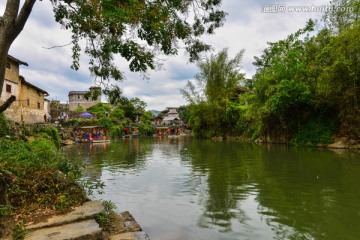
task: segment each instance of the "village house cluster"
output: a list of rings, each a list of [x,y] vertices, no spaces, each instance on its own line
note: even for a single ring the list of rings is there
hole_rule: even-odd
[[[68,95],[68,103],[64,104],[57,100],[49,100],[45,98],[49,96],[48,92],[30,83],[24,76],[20,75],[20,65],[28,66],[29,64],[12,56],[8,55],[6,65],[5,79],[0,100],[1,103],[5,102],[12,95],[16,97],[16,101],[12,103],[10,107],[4,112],[5,115],[10,121],[25,124],[30,124],[48,122],[69,118],[68,113],[73,111],[81,106],[86,109],[96,104],[101,102],[101,95],[99,94],[96,99],[86,98],[86,94],[89,92],[102,90],[98,87],[90,87],[88,91],[70,91]],[[174,107],[167,107],[165,110],[161,111],[159,115],[153,119],[153,124],[157,126],[166,125],[172,125],[181,123],[179,116],[178,108]],[[142,114],[140,112],[136,122],[139,122]]]

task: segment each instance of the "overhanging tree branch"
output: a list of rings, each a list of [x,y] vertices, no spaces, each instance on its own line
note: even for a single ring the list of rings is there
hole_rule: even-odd
[[[0,113],[4,112],[8,107],[10,107],[11,104],[15,101],[16,101],[16,97],[13,95],[5,101],[0,107]]]

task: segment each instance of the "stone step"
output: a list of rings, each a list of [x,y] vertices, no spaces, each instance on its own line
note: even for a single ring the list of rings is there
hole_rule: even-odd
[[[26,228],[31,232],[23,240],[96,240],[100,239],[121,240],[150,240],[149,236],[144,232],[141,232],[142,230],[140,226],[128,211],[110,216],[110,225],[108,228],[108,232],[103,232],[98,223],[93,219],[95,215],[99,213],[105,209],[100,201],[92,201],[84,203],[82,206],[77,207],[71,212],[67,214],[54,216],[50,218],[45,222],[28,225]]]
[[[64,239],[73,240],[94,240],[101,239],[102,234],[102,230],[94,219],[89,220],[67,224],[60,226],[45,228],[38,229],[29,233],[29,234],[25,236],[24,240],[66,240]]]
[[[119,234],[111,236],[110,236],[109,240],[150,240],[149,236],[144,232],[129,232],[125,233]]]
[[[109,233],[112,235],[120,234],[128,232],[138,232],[142,231],[141,227],[136,221],[132,215],[127,211],[126,211],[119,214],[112,215],[110,218],[110,225],[108,228]]]
[[[26,228],[29,230],[58,226],[69,223],[81,220],[89,219],[94,217],[97,213],[98,214],[105,209],[104,208],[101,202],[102,201],[90,201],[85,203],[81,206],[75,208],[74,211],[64,215],[57,215],[50,218],[45,222],[29,225]]]

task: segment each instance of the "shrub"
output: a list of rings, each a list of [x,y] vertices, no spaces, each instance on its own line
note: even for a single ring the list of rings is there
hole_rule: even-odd
[[[10,125],[8,121],[3,113],[0,113],[0,137],[3,136],[9,135],[11,132]]]
[[[12,209],[25,213],[43,207],[64,211],[75,204],[81,203],[86,200],[85,192],[76,182],[81,176],[80,165],[65,159],[58,151],[53,141],[48,138],[37,138],[33,141],[26,142],[21,140],[13,141],[6,139],[0,139],[0,165],[2,170],[11,173],[15,179],[12,184],[8,184],[8,198]]]
[[[332,136],[336,133],[337,129],[337,120],[332,118],[327,118],[323,116],[318,116],[320,117],[315,117],[311,118],[307,121],[304,124],[300,125],[298,132],[292,137],[291,142],[292,144],[297,145],[314,146],[319,143],[326,144],[334,142]]]
[[[33,133],[34,131],[35,135],[42,136],[43,138],[47,138],[50,140],[54,143],[56,147],[60,147],[60,136],[57,128],[52,126],[45,126],[47,127],[41,126],[37,126],[39,127],[34,128]]]

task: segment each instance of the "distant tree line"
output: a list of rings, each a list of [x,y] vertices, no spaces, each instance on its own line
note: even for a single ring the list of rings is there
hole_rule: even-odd
[[[182,107],[183,118],[192,128],[196,135],[204,137],[233,135],[245,135],[253,139],[266,135],[284,135],[295,144],[313,145],[317,143],[327,143],[332,141],[333,135],[347,136],[356,139],[360,139],[360,112],[359,108],[360,84],[360,46],[359,1],[344,1],[339,0],[331,2],[334,6],[340,4],[349,6],[352,12],[343,12],[338,8],[334,8],[325,14],[321,22],[324,26],[314,34],[315,21],[309,20],[305,27],[290,35],[285,39],[273,43],[269,43],[260,56],[255,57],[256,74],[247,81],[240,72],[241,51],[234,59],[229,59],[226,49],[198,63],[199,73],[196,77],[196,82],[189,82],[182,92],[190,104]],[[252,91],[246,91],[234,97],[234,91],[238,85]]]

